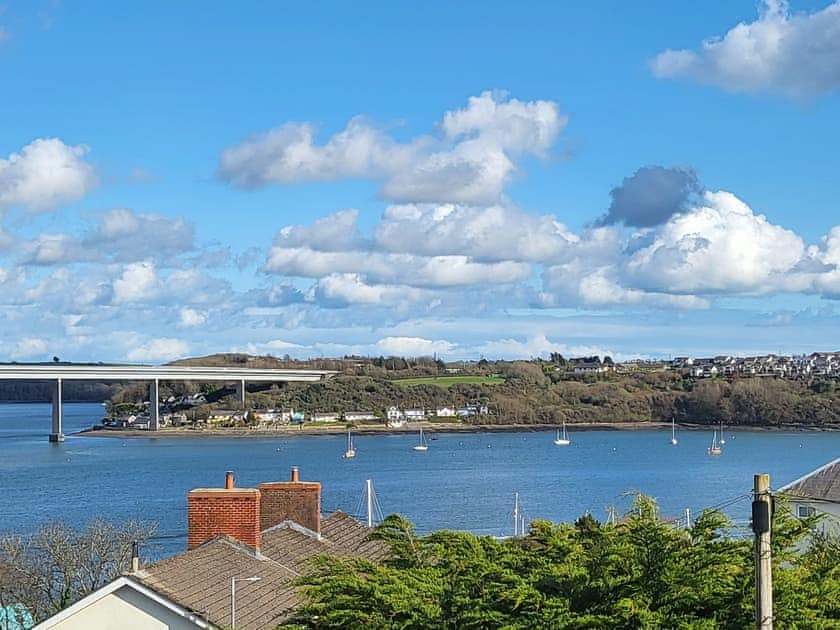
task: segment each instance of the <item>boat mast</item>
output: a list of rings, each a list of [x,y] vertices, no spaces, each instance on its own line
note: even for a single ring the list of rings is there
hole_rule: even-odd
[[[372,480],[368,479],[366,482],[367,506],[367,527],[372,529],[373,525],[373,501]]]
[[[519,522],[519,493],[515,491],[514,519],[514,537],[518,536],[519,530],[518,532]]]

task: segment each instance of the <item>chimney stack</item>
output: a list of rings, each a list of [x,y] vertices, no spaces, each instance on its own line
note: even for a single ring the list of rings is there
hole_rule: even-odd
[[[188,494],[188,549],[192,549],[220,534],[228,535],[249,546],[259,550],[260,542],[260,522],[261,518],[260,505],[260,491],[256,489],[235,488],[233,472],[227,471],[224,488],[200,488],[191,490]]]
[[[136,573],[139,569],[139,547],[138,542],[134,541],[131,548],[131,559],[130,564],[132,573]]]
[[[321,484],[317,482],[300,482],[298,467],[293,467],[291,471],[291,480],[287,482],[273,482],[260,484],[259,491],[261,495],[260,512],[260,529],[264,530],[279,524],[286,520],[290,520],[320,535]]]

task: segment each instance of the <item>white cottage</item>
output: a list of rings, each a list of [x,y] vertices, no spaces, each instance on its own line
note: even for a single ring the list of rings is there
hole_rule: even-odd
[[[804,518],[816,515],[822,516],[819,526],[820,530],[840,535],[840,457],[806,475],[780,488],[777,493],[783,495],[788,501],[794,515],[800,518]]]

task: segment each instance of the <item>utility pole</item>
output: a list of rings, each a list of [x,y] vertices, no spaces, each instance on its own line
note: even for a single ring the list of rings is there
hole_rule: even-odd
[[[755,618],[757,630],[773,630],[772,562],[771,541],[771,519],[772,512],[770,490],[770,479],[768,474],[755,474],[754,479],[754,499],[752,505],[752,526],[755,536],[754,546],[755,580],[756,593],[755,600]]]

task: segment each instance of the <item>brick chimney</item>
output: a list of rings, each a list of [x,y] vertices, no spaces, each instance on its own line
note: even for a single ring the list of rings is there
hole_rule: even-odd
[[[233,472],[228,471],[226,475],[225,488],[200,488],[191,490],[188,494],[188,549],[192,549],[219,534],[226,534],[255,549],[260,549],[260,491],[256,489],[235,488]]]
[[[293,467],[291,473],[291,480],[287,482],[272,482],[260,484],[259,490],[261,494],[260,515],[260,529],[264,530],[274,526],[288,519],[319,534],[320,533],[321,484],[317,482],[300,482],[298,467]]]

